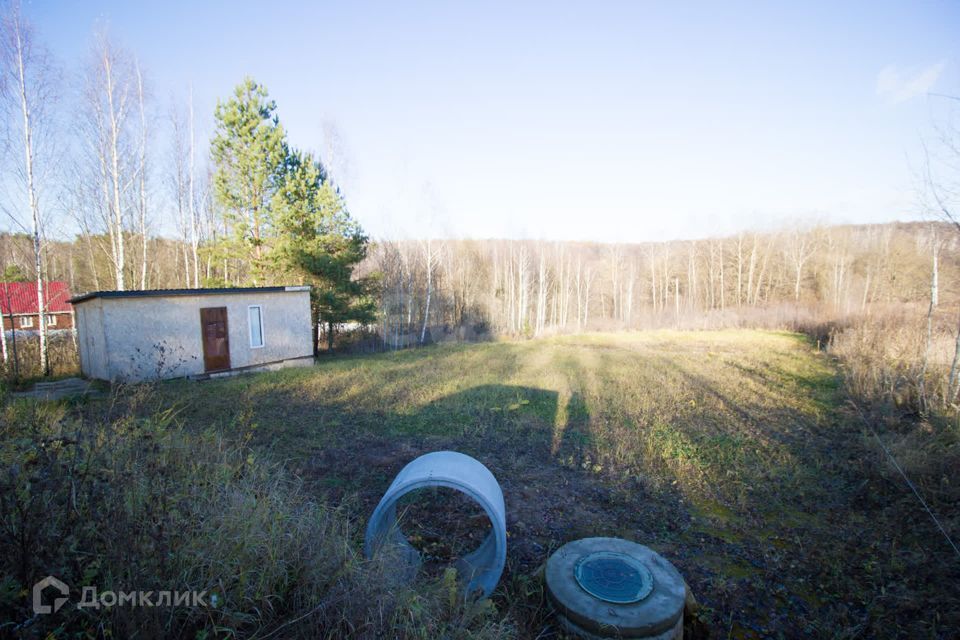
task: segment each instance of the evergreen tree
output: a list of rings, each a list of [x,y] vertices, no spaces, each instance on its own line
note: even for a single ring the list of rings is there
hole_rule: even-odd
[[[312,286],[311,302],[315,337],[322,322],[325,326],[330,348],[336,327],[346,322],[372,323],[375,313],[375,303],[371,295],[373,284],[369,279],[354,279],[354,268],[366,257],[369,241],[358,223],[351,218],[340,194],[328,180],[323,165],[311,155],[289,147],[275,111],[276,106],[263,87],[247,77],[236,89],[231,99],[216,106],[217,129],[212,144],[212,157],[215,164],[214,185],[217,201],[223,211],[225,226],[230,232],[217,254],[223,257],[235,257],[250,264],[253,284],[302,282]]]
[[[251,266],[253,284],[262,284],[267,275],[265,271],[265,259],[269,249],[268,242],[275,233],[271,203],[282,180],[286,162],[287,150],[284,131],[275,113],[276,103],[269,99],[266,89],[247,77],[235,90],[232,98],[225,102],[218,102],[215,112],[216,128],[211,154],[216,167],[214,178],[215,195],[226,216],[231,235],[226,241],[226,249],[237,257],[247,260]]]
[[[3,273],[3,282],[29,282],[31,279],[29,275],[17,264],[11,264],[6,266]]]
[[[358,223],[350,216],[340,195],[327,179],[323,166],[308,153],[293,151],[288,156],[281,186],[272,204],[279,236],[273,258],[276,270],[290,274],[312,285],[312,308],[316,337],[321,323],[325,324],[328,349],[332,349],[334,334],[338,325],[352,321],[365,324],[374,321],[376,305],[372,295],[375,282],[370,279],[356,279],[353,270],[366,257],[369,240]]]

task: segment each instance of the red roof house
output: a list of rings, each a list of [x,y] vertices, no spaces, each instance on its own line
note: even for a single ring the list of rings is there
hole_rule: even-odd
[[[38,317],[39,309],[36,282],[0,282],[0,311],[3,315],[3,326],[5,330],[17,329],[34,330],[39,327]],[[60,281],[52,281],[44,284],[44,298],[46,302],[47,326],[52,329],[72,329],[72,306],[69,301],[71,296],[67,283]]]

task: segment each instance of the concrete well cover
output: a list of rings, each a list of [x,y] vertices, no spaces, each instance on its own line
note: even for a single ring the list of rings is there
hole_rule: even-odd
[[[663,640],[682,637],[682,617],[685,598],[685,584],[683,578],[672,564],[648,547],[622,539],[597,537],[583,539],[568,543],[556,551],[547,561],[545,579],[548,596],[560,616],[560,622],[570,631],[583,637],[653,638]]]

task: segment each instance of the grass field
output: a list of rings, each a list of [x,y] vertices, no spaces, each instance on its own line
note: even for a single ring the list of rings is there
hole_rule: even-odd
[[[201,382],[177,381],[157,385],[142,412],[159,410],[187,432],[216,434],[248,442],[253,456],[280,462],[303,481],[303,494],[347,514],[354,549],[358,549],[364,522],[396,473],[415,456],[432,450],[455,449],[476,457],[491,469],[504,489],[509,534],[507,570],[493,599],[493,635],[510,631],[521,637],[558,637],[536,573],[551,552],[565,542],[584,536],[620,536],[649,545],[670,559],[686,578],[701,607],[687,632],[714,637],[951,637],[960,632],[960,601],[956,592],[957,562],[920,509],[885,469],[886,464],[850,410],[837,365],[800,335],[779,332],[727,331],[581,335],[524,342],[435,347],[380,355],[330,358],[311,368]],[[405,530],[436,565],[464,550],[445,541],[448,534],[459,534],[467,547],[483,532],[468,504],[436,490],[405,510]],[[100,401],[81,408],[87,419],[117,406]]]
[[[436,449],[456,449],[477,457],[495,473],[505,491],[510,539],[508,569],[496,601],[534,636],[548,620],[531,577],[553,549],[574,538],[593,535],[621,536],[650,545],[671,559],[686,577],[703,608],[701,618],[720,637],[883,634],[900,627],[936,636],[944,625],[958,625],[957,614],[924,612],[924,584],[936,576],[911,574],[910,566],[944,546],[918,510],[910,515],[911,534],[898,522],[885,523],[883,494],[898,492],[871,468],[883,464],[845,407],[841,381],[833,364],[800,336],[786,333],[731,331],[696,333],[662,332],[566,337],[522,343],[495,343],[336,359],[313,368],[199,384],[184,382],[165,386],[171,398],[188,398],[190,422],[256,425],[254,443],[284,460],[319,491],[349,501],[359,520],[367,516],[396,472],[416,455]]]

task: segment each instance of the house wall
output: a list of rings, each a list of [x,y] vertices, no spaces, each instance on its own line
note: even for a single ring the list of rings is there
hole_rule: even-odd
[[[237,368],[312,356],[313,348],[308,291],[275,292],[156,297],[97,298],[75,304],[81,346],[81,362],[84,374],[95,378],[130,381],[204,374],[203,350],[200,319],[200,308],[226,306],[231,367]],[[250,348],[249,305],[261,305],[264,347]],[[99,307],[100,315],[85,310]],[[98,335],[96,324],[100,325],[102,335]]]
[[[2,320],[4,330],[9,331],[13,329],[20,331],[39,331],[39,314],[14,314],[12,323],[10,316],[4,315]],[[49,330],[65,330],[73,328],[72,319],[70,312],[57,312],[55,313],[48,313],[47,316],[56,316],[56,324],[47,326]],[[21,326],[20,318],[27,315],[33,319],[33,326],[25,328]]]

